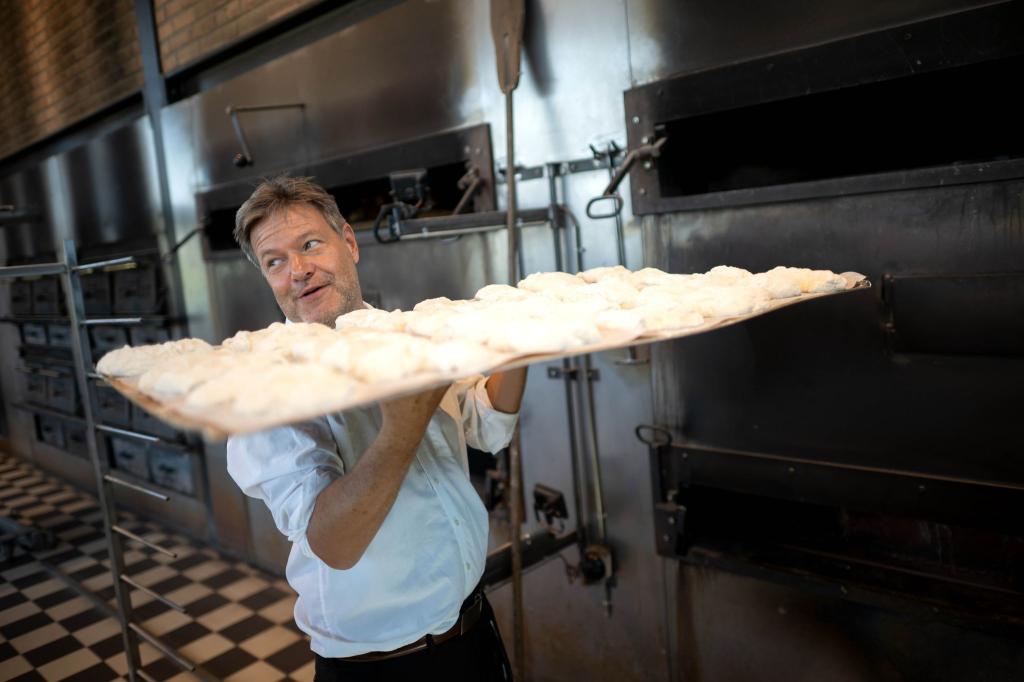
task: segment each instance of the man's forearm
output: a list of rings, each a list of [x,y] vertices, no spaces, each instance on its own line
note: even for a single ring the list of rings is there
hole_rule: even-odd
[[[394,503],[403,480],[414,457],[418,444],[398,433],[382,431],[351,472],[335,480],[318,495],[307,531],[307,538],[313,552],[324,562],[335,569],[350,569],[361,557],[377,532]]]
[[[382,426],[373,444],[365,451],[352,471],[332,482],[318,495],[306,533],[310,548],[327,565],[336,569],[349,569],[358,562],[390,511],[431,418],[448,387],[438,388],[381,404]]]
[[[515,369],[496,373],[489,377],[486,383],[486,390],[492,406],[495,410],[506,413],[513,414],[519,411],[524,391],[527,374],[527,367]]]

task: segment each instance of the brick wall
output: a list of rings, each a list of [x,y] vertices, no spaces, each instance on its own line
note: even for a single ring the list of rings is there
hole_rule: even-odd
[[[135,20],[133,0],[0,0],[0,155],[1,159],[140,89],[143,81]]]
[[[295,11],[315,4],[322,0],[153,0],[156,16],[164,73],[170,73],[236,40],[245,37]]]

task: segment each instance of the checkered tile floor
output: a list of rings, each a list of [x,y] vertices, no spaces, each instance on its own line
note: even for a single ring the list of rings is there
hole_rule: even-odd
[[[47,475],[20,460],[0,452],[0,515],[55,532],[58,546],[32,556],[21,553],[0,566],[0,681],[59,680],[100,682],[127,677],[120,626],[50,573],[39,561],[49,562],[113,605],[113,589],[100,512],[95,499]],[[136,622],[218,678],[248,682],[313,679],[313,662],[307,639],[295,626],[291,616],[295,597],[287,583],[128,513],[121,513],[122,526],[177,553],[177,559],[134,545],[125,553],[126,572],[139,583],[187,608],[187,616],[138,591],[132,593]],[[158,681],[196,679],[147,644],[140,645],[144,671]]]

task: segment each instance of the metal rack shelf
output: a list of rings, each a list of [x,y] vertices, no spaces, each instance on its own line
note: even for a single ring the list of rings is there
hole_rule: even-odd
[[[92,369],[92,355],[87,326],[143,324],[147,321],[166,321],[166,316],[142,316],[95,318],[85,318],[80,274],[98,269],[127,265],[137,262],[134,256],[120,257],[83,264],[78,263],[74,241],[66,240],[61,245],[58,262],[0,267],[0,279],[56,275],[60,277],[68,313],[66,317],[44,316],[47,321],[67,322],[69,326],[74,373],[81,398],[82,416],[31,404],[17,403],[15,407],[35,413],[52,416],[86,425],[87,448],[96,478],[99,504],[101,509],[113,581],[116,610],[112,615],[121,623],[129,678],[132,682],[151,679],[142,671],[139,650],[140,641],[147,642],[180,667],[205,679],[215,679],[212,675],[188,661],[159,638],[132,621],[131,590],[138,590],[184,613],[185,609],[133,580],[124,572],[124,541],[138,542],[156,551],[173,556],[174,552],[137,535],[119,524],[115,506],[113,486],[124,487],[168,503],[172,496],[169,491],[156,490],[117,471],[111,472],[105,458],[100,456],[97,433],[104,432],[182,447],[178,444],[145,434],[97,423],[93,411],[92,392],[96,376]],[[0,318],[0,322],[37,322],[43,319]],[[70,579],[65,575],[57,575],[67,583]]]

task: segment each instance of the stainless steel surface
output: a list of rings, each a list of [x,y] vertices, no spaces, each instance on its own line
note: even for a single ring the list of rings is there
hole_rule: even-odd
[[[50,227],[51,216],[47,199],[50,190],[45,169],[40,166],[34,166],[0,179],[0,203],[12,206],[16,214],[25,216],[31,219],[15,223],[5,221],[1,229],[0,249],[3,262],[52,259],[54,255],[53,233]]]
[[[1008,367],[1019,366],[1019,358],[949,357],[935,363],[924,356],[889,354],[879,320],[882,312],[881,286],[867,294],[836,303],[823,300],[802,310],[781,311],[757,321],[699,339],[654,346],[655,421],[698,443],[737,450],[831,459],[837,462],[983,480],[1024,481],[1024,471],[1008,465],[1006,445],[1014,441],[1015,416],[1008,406],[1018,401],[1022,391]],[[726,259],[755,271],[785,261],[862,272],[876,283],[887,273],[984,273],[1018,271],[1024,248],[1015,236],[1024,182],[1014,181],[725,210],[691,212],[649,219],[650,260],[674,271],[702,271]],[[849,415],[864,414],[863,396],[872,395],[871,419],[854,419]],[[809,333],[816,339],[813,349],[799,341]],[[841,379],[844,389],[837,393],[828,386]],[[978,396],[965,406],[962,395]],[[799,342],[800,354],[787,352]]]
[[[991,0],[907,0],[865,3],[854,0],[831,0],[807,5],[777,0],[762,2],[739,0],[711,3],[680,3],[673,0],[628,0],[626,4],[631,68],[634,84],[642,84],[672,75],[693,72],[821,43],[990,4],[997,4]]]
[[[84,271],[98,269],[118,265],[122,265],[137,262],[137,258],[133,256],[125,256],[99,261],[89,262],[76,267],[76,271]]]
[[[62,186],[68,229],[66,237],[74,239],[84,254],[103,253],[103,247],[116,243],[120,251],[157,246],[157,236],[163,225],[153,139],[147,118],[141,118],[134,122],[53,158]]]
[[[159,594],[134,580],[128,575],[122,574],[119,579],[131,587],[144,593],[154,599],[183,614],[187,613],[186,609],[179,604]]]
[[[177,553],[151,542],[132,532],[118,525],[114,525],[110,527],[114,532],[127,538],[161,553],[173,559],[177,558]]]
[[[147,495],[154,498],[164,501],[168,501],[170,498],[162,493],[155,491],[149,489],[124,480],[111,474],[107,474],[103,477],[107,481]]]

